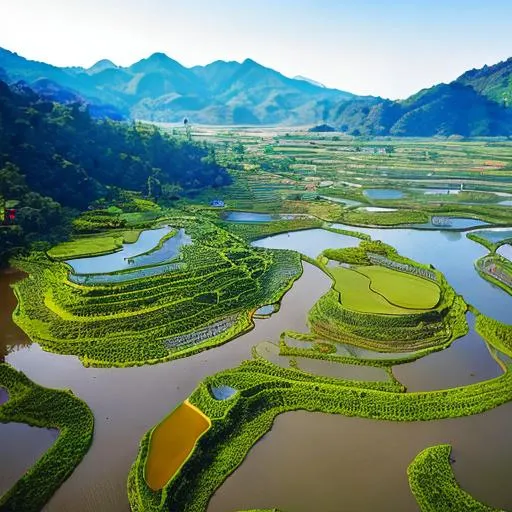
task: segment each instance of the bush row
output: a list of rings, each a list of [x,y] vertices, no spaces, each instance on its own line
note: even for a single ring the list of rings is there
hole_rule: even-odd
[[[415,497],[421,512],[499,512],[498,510],[479,502],[466,492],[460,488],[453,473],[450,461],[451,445],[444,444],[431,447],[424,450],[412,461],[407,470],[410,488]]]

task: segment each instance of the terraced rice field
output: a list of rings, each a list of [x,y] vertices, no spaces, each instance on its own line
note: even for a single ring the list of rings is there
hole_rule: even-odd
[[[141,256],[139,247],[131,247],[130,257],[134,260],[149,258],[146,265],[130,270],[115,270],[126,263],[122,253],[70,261],[81,271],[96,272],[91,274],[70,274],[67,265],[50,261],[43,255],[18,263],[34,276],[16,284],[20,304],[14,318],[31,337],[49,350],[79,356],[85,365],[106,366],[128,366],[142,363],[164,361],[225,342],[252,327],[251,314],[261,306],[277,302],[301,272],[300,256],[294,252],[251,248],[238,238],[211,223],[195,218],[174,219],[180,229],[179,234],[165,241],[160,248]],[[159,236],[166,235],[170,228],[165,228]],[[168,252],[167,244],[173,245]]]

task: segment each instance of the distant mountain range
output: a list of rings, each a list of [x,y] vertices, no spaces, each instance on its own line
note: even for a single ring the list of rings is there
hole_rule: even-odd
[[[90,68],[72,67],[61,68],[40,62],[31,61],[7,50],[0,49],[0,78],[11,82],[23,81],[44,97],[67,103],[79,100],[89,105],[91,111],[99,117],[130,118],[163,122],[181,122],[186,116],[192,123],[227,125],[299,125],[328,124],[338,130],[356,135],[384,135],[427,136],[436,135],[491,136],[512,134],[512,58],[498,64],[469,71],[450,84],[441,84],[421,91],[405,100],[393,101],[371,96],[362,97],[343,91],[326,87],[320,83],[302,76],[289,78],[250,59],[239,62],[216,61],[205,66],[186,67],[162,53],[156,53],[128,67],[121,67],[108,60],[101,60]]]
[[[36,87],[41,79],[57,84],[63,89],[62,95],[78,94],[91,103],[111,105],[127,116],[150,121],[179,122],[186,116],[194,123],[217,124],[288,124],[293,125],[308,124],[321,121],[326,105],[356,98],[353,94],[317,85],[304,79],[291,79],[250,59],[241,63],[217,61],[207,65],[187,68],[162,53],[156,53],[126,68],[117,66],[109,60],[101,60],[89,69],[77,67],[61,68],[29,60],[0,48],[0,66],[12,81],[22,80]]]

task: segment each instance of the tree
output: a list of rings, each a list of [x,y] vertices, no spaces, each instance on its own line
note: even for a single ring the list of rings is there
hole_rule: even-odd
[[[232,147],[232,150],[235,155],[237,160],[242,161],[244,160],[245,151],[245,147],[241,141],[237,141]]]

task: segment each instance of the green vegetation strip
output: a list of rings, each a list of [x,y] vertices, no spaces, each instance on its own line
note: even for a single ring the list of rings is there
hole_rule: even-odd
[[[72,241],[62,243],[54,247],[47,251],[49,257],[56,260],[66,260],[80,257],[97,256],[112,253],[121,249],[123,244],[126,240],[122,233],[118,235],[114,234],[111,236],[99,235],[80,238]]]
[[[406,224],[423,224],[429,222],[430,218],[428,214],[421,211],[411,210],[401,210],[385,212],[373,212],[358,210],[347,210],[342,217],[342,222],[347,224],[360,225],[396,226]]]
[[[26,512],[39,511],[74,470],[88,450],[93,438],[94,422],[93,414],[84,402],[78,398],[70,391],[48,389],[38,385],[31,381],[23,374],[5,363],[0,363],[0,385],[8,391],[9,397],[8,401],[0,406],[0,422],[5,423],[13,422],[26,423],[32,426],[59,429],[59,435],[52,447],[37,461],[10,490],[0,497],[0,511],[21,511]]]
[[[506,292],[512,295],[512,262],[498,254],[492,253],[478,259],[475,263],[475,267],[481,277],[504,290]]]
[[[486,238],[477,234],[478,233],[467,233],[466,236],[469,239],[484,246],[485,247],[492,253],[494,253],[499,244],[497,244]]]
[[[305,230],[322,227],[324,223],[320,220],[307,218],[305,219],[280,220],[258,223],[240,223],[221,221],[217,222],[218,225],[230,232],[249,242],[265,237],[293,231]]]
[[[512,325],[505,324],[499,321],[481,314],[477,314],[475,327],[477,332],[497,349],[512,358]]]
[[[499,511],[478,501],[458,486],[450,464],[451,445],[446,444],[426,448],[414,459],[407,469],[410,487],[419,505],[421,512],[499,512]]]

